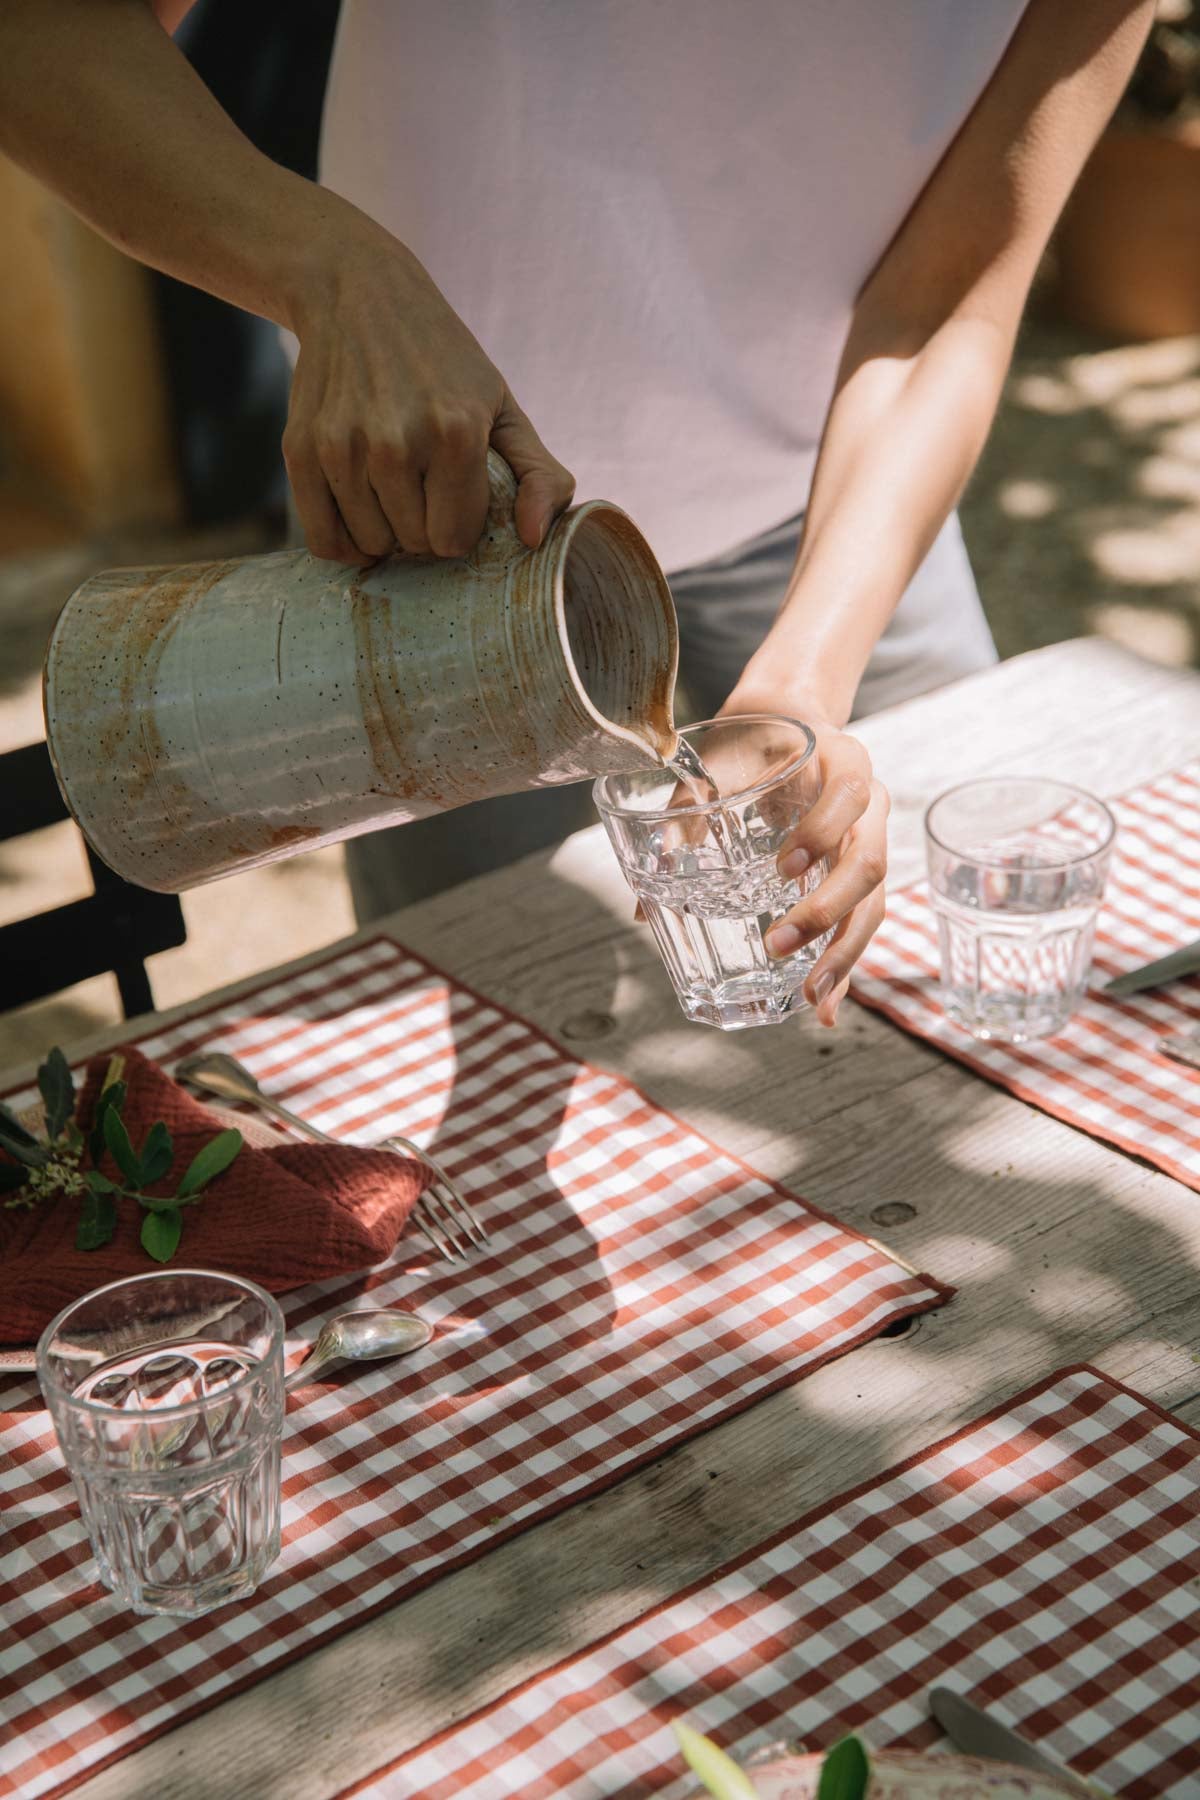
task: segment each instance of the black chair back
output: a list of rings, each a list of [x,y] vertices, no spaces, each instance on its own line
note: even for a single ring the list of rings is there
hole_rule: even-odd
[[[7,1011],[101,973],[115,973],[125,1017],[152,1010],[154,1001],[144,961],[147,956],[186,942],[186,929],[179,897],[142,890],[117,877],[86,845],[95,893],[50,911],[0,927],[0,1007]],[[0,754],[0,841],[9,840],[69,818],[44,742]]]

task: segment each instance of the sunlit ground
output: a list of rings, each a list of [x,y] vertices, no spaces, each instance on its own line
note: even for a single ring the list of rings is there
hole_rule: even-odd
[[[1059,328],[1033,322],[1026,328],[992,439],[961,511],[985,605],[1002,655],[1009,656],[1069,637],[1097,632],[1164,664],[1200,664],[1200,339],[1103,349]],[[169,1005],[325,944],[354,927],[339,853],[335,850],[293,860],[184,896],[189,942],[153,960],[151,972],[158,1003]],[[0,750],[41,736],[40,663],[45,639],[62,600],[94,569],[121,563],[180,560],[269,547],[255,524],[197,538],[80,546],[48,522],[0,518]],[[65,826],[0,847],[0,923],[87,891],[86,869],[75,833]],[[45,1003],[0,1018],[0,1066],[118,1018],[114,983],[103,976]]]
[[[1151,659],[1179,666],[1200,664],[1200,339],[1185,339],[1097,350],[1064,330],[1039,323],[1027,326],[991,441],[962,508],[964,528],[992,629],[1004,657],[1076,635],[1101,634]]]

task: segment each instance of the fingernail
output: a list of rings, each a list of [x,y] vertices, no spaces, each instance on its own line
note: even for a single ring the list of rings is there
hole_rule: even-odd
[[[795,925],[785,922],[771,926],[764,939],[766,948],[771,955],[781,957],[789,955],[799,948],[801,943],[801,933]]]
[[[780,872],[785,878],[794,879],[798,878],[811,866],[812,858],[808,852],[801,848],[796,848],[788,853],[779,864]]]
[[[541,518],[538,525],[538,546],[543,543],[554,521],[553,511],[549,510]]]
[[[835,976],[832,970],[825,970],[815,977],[810,986],[811,1003],[817,1008],[835,986]]]

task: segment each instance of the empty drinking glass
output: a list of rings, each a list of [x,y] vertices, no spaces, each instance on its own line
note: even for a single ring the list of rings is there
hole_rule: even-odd
[[[628,883],[638,897],[684,1011],[690,1019],[730,1030],[775,1022],[804,1006],[802,986],[829,939],[828,933],[784,959],[766,954],[764,932],[828,873],[826,859],[817,860],[798,881],[782,878],[775,861],[788,835],[813,805],[821,790],[813,734],[804,723],[771,715],[747,715],[698,724],[683,733],[680,752],[668,768],[602,777],[594,786],[594,799]]]
[[[273,1298],[252,1282],[211,1272],[170,1269],[111,1283],[67,1307],[45,1330],[36,1350],[39,1379],[77,1493],[102,1581],[136,1613],[196,1616],[253,1591],[279,1550],[280,1450],[283,1415],[283,1319]]]
[[[1035,777],[993,777],[963,783],[934,800],[924,819],[932,902],[938,919],[944,1008],[948,1016],[979,1039],[1018,1043],[1060,1032],[1079,1002],[1089,973],[1096,917],[1103,894],[1115,831],[1114,817],[1100,800],[1067,783]]]

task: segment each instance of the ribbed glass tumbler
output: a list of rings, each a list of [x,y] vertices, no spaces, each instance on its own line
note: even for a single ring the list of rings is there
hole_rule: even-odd
[[[1114,817],[1100,800],[1064,782],[1034,777],[997,777],[971,781],[949,790],[930,805],[924,821],[932,903],[937,917],[942,973],[941,998],[946,1015],[980,1040],[1018,1043],[1059,1033],[1079,1004],[1089,975],[1096,921],[1105,886],[1115,831]]]
[[[637,896],[686,1016],[727,1031],[775,1023],[806,1007],[803,985],[830,938],[827,932],[786,957],[769,956],[764,941],[768,929],[828,874],[827,858],[817,859],[798,880],[782,876],[777,861],[791,833],[820,796],[820,770],[813,732],[802,722],[766,714],[733,716],[699,724],[682,733],[675,763],[662,769],[610,775],[594,783],[595,802],[627,882]],[[710,778],[709,799],[697,799],[681,769]]]
[[[279,1551],[280,1451],[284,1407],[282,1314],[271,1296],[251,1282],[203,1270],[167,1270],[114,1282],[70,1305],[45,1329],[36,1352],[39,1378],[78,1497],[102,1581],[137,1613],[196,1616],[252,1592]]]

